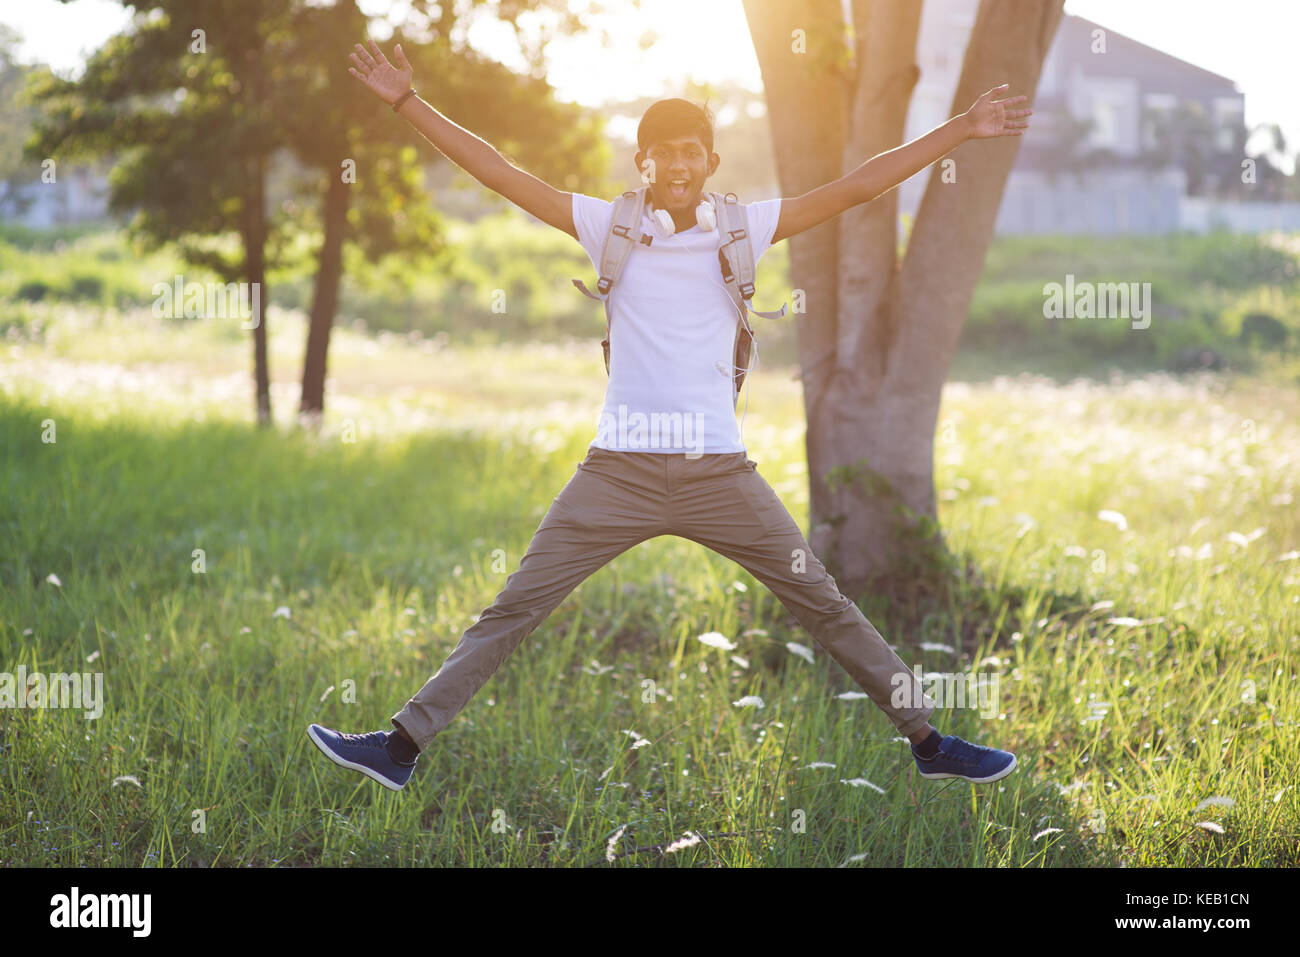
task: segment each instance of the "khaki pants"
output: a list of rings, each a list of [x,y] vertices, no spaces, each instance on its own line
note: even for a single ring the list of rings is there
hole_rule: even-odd
[[[669,534],[696,541],[737,562],[771,590],[820,645],[848,672],[905,737],[924,727],[935,708],[918,681],[853,602],[842,595],[777,496],[743,452],[688,457],[684,454],[610,451],[593,447],[549,508],[519,564],[489,608],[465,632],[440,669],[393,718],[423,751],[525,638],[582,581],[623,552],[646,539]],[[923,703],[923,707],[896,707],[890,700],[897,694],[902,701]]]

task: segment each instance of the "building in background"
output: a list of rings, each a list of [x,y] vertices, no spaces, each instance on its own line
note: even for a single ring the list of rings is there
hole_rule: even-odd
[[[1154,233],[1222,227],[1238,231],[1300,228],[1300,203],[1251,202],[1251,184],[1242,182],[1245,148],[1244,97],[1231,80],[1133,40],[1085,18],[1064,15],[1045,61],[1038,88],[1031,97],[1034,113],[1031,135],[1023,140],[1003,196],[996,227],[998,234],[1089,234]],[[918,137],[952,116],[953,98],[977,7],[977,0],[925,0],[917,48],[920,75],[908,116],[906,139]],[[900,188],[900,215],[915,215],[927,178],[918,176]]]
[[[31,182],[0,184],[0,223],[15,224],[34,229],[45,229],[61,226],[105,221],[109,219],[108,206],[108,164],[71,166],[61,164],[56,167],[56,178],[54,183],[41,183],[38,170]]]

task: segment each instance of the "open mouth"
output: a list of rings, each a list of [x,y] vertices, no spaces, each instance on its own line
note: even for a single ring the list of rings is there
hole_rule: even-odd
[[[684,199],[688,192],[689,186],[689,181],[682,179],[675,179],[668,182],[668,188],[670,196],[676,200]]]

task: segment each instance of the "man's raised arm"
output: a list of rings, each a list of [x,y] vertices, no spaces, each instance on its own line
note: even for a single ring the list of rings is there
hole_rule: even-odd
[[[513,165],[491,145],[448,119],[416,94],[404,99],[398,110],[432,145],[485,186],[503,196],[542,221],[578,238],[572,216],[572,194],[557,189]],[[391,63],[372,39],[369,52],[359,43],[350,57],[354,65],[348,71],[390,106],[410,90],[413,71],[399,44],[395,48],[396,66]]]
[[[1028,124],[1029,109],[1010,109],[1028,100],[1025,95],[1004,99],[996,98],[1009,88],[1005,84],[981,95],[970,109],[913,141],[873,157],[839,179],[795,198],[782,200],[779,219],[772,243],[819,225],[851,207],[869,201],[886,192],[950,152],[967,139],[1022,135]]]

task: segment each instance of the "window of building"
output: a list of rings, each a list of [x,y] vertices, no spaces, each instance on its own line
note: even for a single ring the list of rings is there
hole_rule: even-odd
[[[1093,126],[1091,138],[1092,145],[1103,148],[1115,148],[1119,142],[1119,114],[1116,105],[1109,100],[1099,99],[1094,100],[1092,114]]]
[[[1174,94],[1160,93],[1146,93],[1143,97],[1142,135],[1144,148],[1151,151],[1158,147],[1157,133],[1160,126],[1166,124],[1177,108],[1177,98]]]
[[[1243,109],[1243,102],[1237,98],[1216,97],[1213,104],[1213,113],[1215,126],[1216,148],[1221,151],[1228,151],[1234,148],[1240,131],[1244,124]]]

